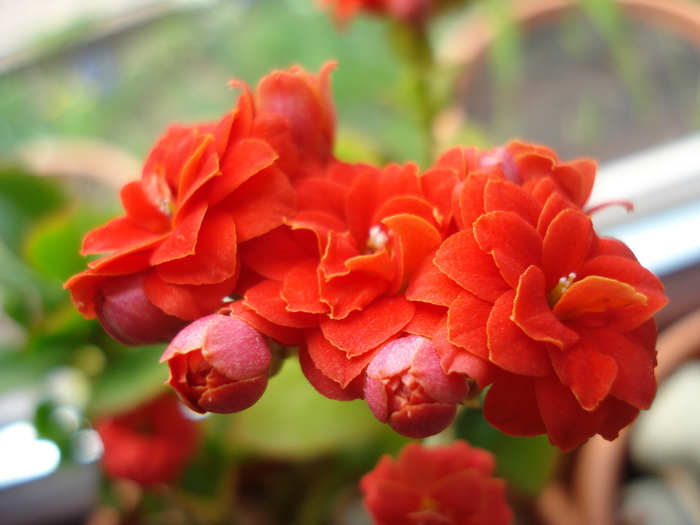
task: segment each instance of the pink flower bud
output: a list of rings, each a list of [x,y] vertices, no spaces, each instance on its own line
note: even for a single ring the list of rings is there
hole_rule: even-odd
[[[272,362],[272,354],[268,342],[260,332],[238,317],[219,314],[213,314],[195,321],[180,332],[170,344],[161,358],[161,362],[168,361],[170,372],[168,383],[174,388],[189,407],[198,412],[233,413],[249,408],[260,398],[265,391]]]
[[[170,341],[188,322],[167,314],[153,304],[147,296],[143,289],[144,274],[131,275],[106,278],[103,285],[99,287],[96,293],[95,313],[99,321],[107,333],[115,339],[125,344],[132,345],[144,345]]]
[[[398,433],[408,437],[421,438],[436,434],[446,428],[456,416],[456,405],[465,398],[469,389],[465,376],[453,373],[445,374],[440,364],[440,360],[431,340],[420,336],[407,336],[390,342],[380,350],[368,365],[364,390],[366,402],[375,416],[381,421],[387,423]]]

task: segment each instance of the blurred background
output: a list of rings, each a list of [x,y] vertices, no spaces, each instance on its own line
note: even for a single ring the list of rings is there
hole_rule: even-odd
[[[380,163],[416,161],[425,169],[438,153],[455,144],[491,147],[515,138],[549,145],[565,160],[583,156],[599,159],[600,175],[591,204],[628,199],[637,206],[634,215],[612,208],[594,216],[600,231],[623,239],[663,279],[672,302],[659,316],[660,327],[668,327],[700,306],[700,3],[693,0],[487,0],[461,2],[434,21],[428,34],[436,57],[429,88],[440,107],[431,126],[434,145],[427,144],[417,105],[415,73],[405,59],[394,27],[380,18],[358,17],[342,30],[310,0],[0,0],[0,301],[0,524],[230,523],[366,523],[354,485],[383,452],[395,452],[406,441],[375,421],[363,404],[331,402],[313,391],[294,363],[287,363],[261,402],[244,414],[206,418],[204,443],[175,492],[153,496],[129,484],[107,483],[100,470],[101,442],[93,428],[99,417],[127,410],[158,394],[168,373],[157,361],[164,347],[126,348],[110,339],[95,322],[85,321],[74,309],[61,283],[86,267],[78,252],[84,233],[120,213],[118,189],[139,176],[142,160],[169,124],[216,120],[232,108],[238,95],[226,85],[234,77],[252,85],[273,69],[299,64],[315,72],[328,60],[339,61],[331,80],[338,114],[337,157]],[[466,409],[457,420],[456,435],[497,453],[501,475],[509,480],[520,523],[540,523],[536,500],[548,482],[575,464],[575,455],[559,455],[544,438],[518,439],[500,435],[482,421],[479,411]],[[656,492],[662,520],[637,523],[700,523],[697,470],[678,482],[662,481]],[[689,461],[700,469],[698,409],[678,416],[692,427],[660,461]],[[676,397],[683,408],[698,396],[696,379]],[[645,457],[631,472],[658,471],[658,463]],[[659,446],[652,438],[641,454]],[[133,514],[147,502],[148,514]]]

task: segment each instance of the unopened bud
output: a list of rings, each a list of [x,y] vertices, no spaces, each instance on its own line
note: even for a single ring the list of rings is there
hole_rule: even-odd
[[[170,341],[188,322],[167,314],[152,303],[145,293],[143,286],[144,278],[143,274],[123,276],[107,277],[103,285],[99,288],[95,302],[95,313],[102,326],[111,337],[125,344],[132,345],[146,345]]]
[[[219,314],[212,314],[196,321],[182,330],[170,344],[161,358],[161,362],[168,362],[170,373],[168,384],[174,388],[189,407],[198,412],[231,413],[240,411],[250,407],[260,398],[266,389],[272,363],[272,353],[266,338],[257,330],[238,317]]]
[[[408,336],[391,341],[379,351],[368,366],[364,390],[366,402],[377,419],[387,424],[398,433],[408,437],[421,438],[433,435],[445,429],[453,420],[456,414],[456,407],[467,394],[469,389],[466,377],[455,373],[445,374],[440,364],[440,360],[431,340],[420,336]]]

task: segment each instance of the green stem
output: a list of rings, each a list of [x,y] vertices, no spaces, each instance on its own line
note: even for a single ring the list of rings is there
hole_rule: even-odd
[[[436,103],[432,82],[434,75],[435,67],[434,54],[427,33],[426,28],[422,26],[400,23],[394,26],[394,39],[398,50],[405,60],[409,69],[411,86],[415,99],[418,121],[425,148],[424,159],[428,166],[432,162],[436,143],[433,128],[434,121],[440,106]]]

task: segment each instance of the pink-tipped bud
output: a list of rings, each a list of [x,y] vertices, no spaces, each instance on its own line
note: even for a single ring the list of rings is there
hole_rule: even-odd
[[[173,387],[188,406],[197,412],[232,413],[251,407],[260,398],[266,389],[272,362],[271,348],[266,339],[260,332],[238,317],[219,314],[212,314],[196,321],[182,330],[170,344],[161,358],[161,362],[167,361],[170,369],[168,384]]]
[[[98,289],[95,303],[95,313],[104,330],[116,340],[129,345],[146,345],[170,341],[188,322],[167,314],[153,304],[147,296],[143,288],[144,274],[108,277],[102,286]]]
[[[466,377],[455,373],[445,374],[440,364],[440,360],[431,340],[420,336],[407,336],[390,342],[380,350],[368,365],[364,389],[365,399],[372,412],[380,421],[388,423],[390,427],[400,434],[414,438],[424,438],[435,434],[445,429],[453,420],[456,414],[456,406],[465,398],[469,389]]]

